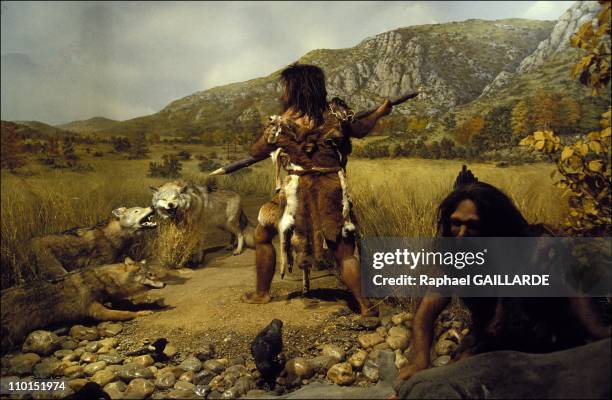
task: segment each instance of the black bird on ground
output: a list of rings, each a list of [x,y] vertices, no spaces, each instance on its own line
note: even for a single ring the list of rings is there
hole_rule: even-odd
[[[65,399],[74,400],[111,400],[110,395],[104,391],[102,387],[98,384],[94,382],[87,382],[83,387],[71,395],[66,397]]]
[[[150,345],[139,350],[127,353],[126,355],[131,356],[151,355],[155,362],[163,362],[168,360],[168,357],[164,354],[164,350],[167,344],[168,344],[168,340],[164,338],[161,338],[156,340]]]
[[[282,328],[283,322],[275,318],[271,323],[262,330],[255,338],[251,344],[251,350],[257,369],[261,374],[264,381],[273,389],[275,380],[281,371],[283,366],[279,356],[283,349],[282,336]]]

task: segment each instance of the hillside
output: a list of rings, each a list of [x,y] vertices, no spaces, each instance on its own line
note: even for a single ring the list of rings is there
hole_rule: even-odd
[[[94,133],[98,131],[111,129],[119,123],[119,121],[114,120],[102,117],[95,117],[85,120],[75,121],[65,124],[57,125],[57,127],[65,130],[77,133],[85,134],[89,134]]]
[[[34,139],[45,138],[52,136],[61,136],[72,135],[72,133],[61,128],[52,126],[42,122],[36,121],[13,121],[11,125],[15,126],[17,132],[25,137]],[[1,121],[5,123],[9,121]]]
[[[340,96],[356,109],[370,107],[384,97],[392,96],[423,86],[428,94],[427,99],[398,107],[401,113],[439,115],[448,109],[467,103],[477,98],[488,84],[502,71],[514,71],[526,57],[534,51],[540,42],[549,36],[556,22],[513,19],[492,21],[472,20],[442,24],[414,26],[390,31],[364,40],[353,48],[331,50],[327,49],[310,51],[298,61],[321,66],[326,71],[330,96]],[[278,111],[279,88],[277,71],[265,77],[209,89],[174,101],[158,113],[117,123],[111,127],[97,131],[97,135],[132,135],[140,131],[150,134],[178,136],[205,136],[217,132],[237,134],[244,133],[271,114]]]

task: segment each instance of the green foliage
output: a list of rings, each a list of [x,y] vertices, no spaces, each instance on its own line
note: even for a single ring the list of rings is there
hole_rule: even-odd
[[[219,163],[211,159],[204,158],[198,163],[198,167],[200,171],[205,172],[209,172],[217,169],[223,166]]]
[[[162,157],[162,163],[152,162],[149,163],[149,168],[148,177],[177,178],[181,176],[182,167],[182,163],[175,155],[171,154],[164,154]]]
[[[25,160],[22,153],[21,146],[22,139],[16,130],[15,124],[5,123],[3,120],[2,125],[2,131],[0,137],[1,138],[0,151],[1,169],[7,169],[12,172],[25,163]]]
[[[126,152],[130,150],[131,146],[131,144],[128,138],[120,136],[115,136],[111,138],[112,145],[115,152]]]
[[[128,150],[128,155],[129,159],[146,159],[150,151],[147,142],[146,136],[144,132],[140,131],[135,136]]]

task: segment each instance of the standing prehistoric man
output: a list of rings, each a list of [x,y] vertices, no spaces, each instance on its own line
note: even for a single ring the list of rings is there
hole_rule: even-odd
[[[271,300],[270,289],[276,266],[276,253],[271,241],[280,230],[282,268],[293,263],[290,246],[296,250],[297,258],[294,263],[301,268],[307,268],[322,260],[325,248],[332,250],[336,262],[340,268],[341,278],[356,299],[362,315],[375,315],[376,311],[362,293],[359,261],[355,255],[356,229],[352,215],[345,174],[347,157],[351,151],[351,137],[362,138],[370,132],[380,118],[390,113],[392,107],[388,99],[372,114],[360,119],[353,119],[353,113],[342,100],[335,98],[328,103],[324,72],[316,66],[293,64],[281,72],[281,81],[285,89],[282,97],[283,113],[279,116],[272,116],[262,135],[251,147],[251,156],[264,157],[270,154],[287,172],[287,176],[272,200],[261,207],[255,235],[256,255],[256,291],[242,295],[242,301],[249,303],[267,303]]]

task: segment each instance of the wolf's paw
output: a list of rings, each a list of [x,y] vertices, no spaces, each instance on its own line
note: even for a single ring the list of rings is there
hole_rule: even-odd
[[[239,255],[244,251],[236,249],[231,253],[235,256]]]
[[[153,314],[153,311],[151,310],[140,310],[142,311],[137,311],[137,316],[147,316]]]

